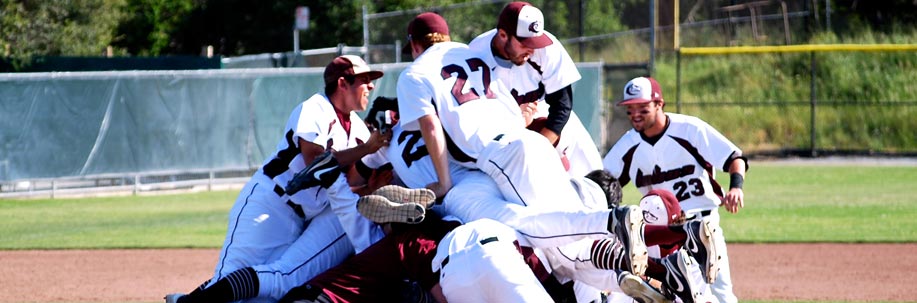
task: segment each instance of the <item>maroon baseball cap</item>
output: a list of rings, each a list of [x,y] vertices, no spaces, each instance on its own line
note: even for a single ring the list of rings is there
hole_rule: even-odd
[[[640,201],[640,207],[644,213],[644,219],[647,225],[671,225],[677,220],[682,211],[678,200],[669,190],[655,189],[647,193]]]
[[[367,63],[360,56],[348,55],[342,55],[332,60],[332,62],[327,65],[324,71],[324,80],[326,85],[337,81],[340,77],[349,76],[356,76],[364,74],[368,74],[372,81],[383,76],[383,72],[371,70]]]
[[[411,48],[410,44],[411,40],[419,40],[431,33],[438,33],[447,36],[449,35],[449,31],[448,24],[442,16],[434,12],[426,12],[418,15],[409,23],[407,28],[408,40],[406,45],[402,49],[403,54],[411,54]]]
[[[659,84],[656,80],[650,77],[638,77],[629,81],[625,86],[622,100],[617,105],[624,105],[646,103],[654,101],[662,101],[664,102]]]
[[[504,7],[499,17],[497,28],[502,29],[510,35],[514,36],[524,45],[533,49],[539,49],[550,45],[554,42],[548,37],[543,29],[544,23],[544,17],[542,12],[537,8],[526,2],[511,2]]]

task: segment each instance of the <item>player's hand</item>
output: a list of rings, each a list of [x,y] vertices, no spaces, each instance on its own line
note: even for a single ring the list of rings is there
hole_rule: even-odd
[[[727,193],[723,200],[724,205],[727,211],[731,213],[737,213],[740,209],[744,207],[744,191],[740,188],[731,188]]]
[[[432,190],[435,194],[437,198],[437,199],[441,199],[445,197],[445,196],[451,188],[451,185],[445,185],[439,182],[434,182],[424,186],[428,189]]]
[[[531,124],[534,118],[535,113],[537,110],[537,102],[528,102],[520,105],[520,108],[525,125],[527,128]]]
[[[365,144],[370,150],[370,154],[376,151],[382,147],[388,145],[392,137],[392,132],[387,132],[383,133],[379,130],[373,130],[369,139]]]

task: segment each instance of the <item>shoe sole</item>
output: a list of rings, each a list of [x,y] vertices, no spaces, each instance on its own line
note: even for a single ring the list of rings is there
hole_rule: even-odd
[[[706,269],[706,279],[708,284],[712,284],[716,280],[719,270],[720,252],[723,251],[720,245],[725,245],[725,241],[717,241],[713,239],[715,233],[719,232],[719,226],[713,227],[713,222],[705,217],[701,224],[701,240],[707,251],[707,261],[704,265]],[[722,237],[721,233],[718,234]]]
[[[628,245],[627,249],[630,260],[631,267],[630,271],[634,274],[639,276],[643,276],[647,267],[648,257],[648,253],[643,234],[645,227],[645,222],[642,213],[637,206],[627,206],[629,210],[623,220],[623,226],[627,236],[626,244]]]
[[[362,197],[358,200],[357,207],[358,212],[370,220],[377,223],[399,223],[416,224],[422,222],[425,216],[425,208],[421,205],[413,202],[403,203],[395,203],[382,196],[376,195],[368,195]]]
[[[623,278],[619,278],[619,285],[622,291],[623,292],[635,300],[640,303],[647,303],[668,302],[664,295],[654,289],[640,278],[632,274],[626,274]]]
[[[412,189],[394,185],[386,185],[373,192],[373,195],[377,195],[385,197],[393,202],[400,203],[407,203],[411,202],[419,204],[425,208],[429,209],[434,203],[436,199],[435,193],[429,189],[423,188]]]

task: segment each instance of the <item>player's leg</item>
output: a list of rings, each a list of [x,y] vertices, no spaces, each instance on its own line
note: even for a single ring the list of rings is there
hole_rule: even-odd
[[[330,208],[337,217],[350,242],[352,244],[357,254],[385,236],[381,228],[377,224],[361,214],[357,210],[357,202],[361,197],[353,192],[344,174],[342,174],[336,178],[335,182],[328,186],[327,194]]]
[[[242,190],[228,216],[229,222],[226,236],[220,254],[211,283],[215,283],[219,279],[238,269],[268,262],[277,257],[287,248],[289,244],[300,235],[304,227],[302,218],[298,217],[293,210],[283,203],[269,184],[262,182],[250,181]]]
[[[292,288],[303,284],[323,272],[339,264],[354,253],[354,249],[335,215],[328,207],[310,221],[308,226],[299,238],[295,240],[279,259],[269,264],[254,266],[259,282],[258,296],[278,300]]]
[[[422,234],[418,231],[407,231],[394,235],[390,235],[384,238],[340,264],[320,274],[308,282],[289,291],[280,302],[291,302],[299,300],[316,301],[321,296],[345,302],[383,302],[395,300],[401,293],[402,281],[408,277],[401,262],[401,244],[406,240],[423,239]],[[426,268],[429,273],[429,261]]]
[[[271,181],[257,173],[243,188],[229,214],[228,231],[215,268],[214,276],[206,283],[194,290],[189,298],[183,294],[170,294],[165,298],[167,302],[177,302],[182,298],[194,302],[193,298],[213,292],[220,293],[221,291],[210,289],[218,282],[225,279],[230,274],[255,265],[269,262],[277,258],[302,231],[303,227],[303,220],[295,215],[291,209],[285,209],[278,196],[272,191],[272,187],[267,185]]]
[[[719,270],[715,280],[711,285],[711,293],[722,303],[734,303],[738,301],[733,289],[733,284],[731,278],[731,274],[727,249],[725,244],[725,240],[722,234],[722,229],[719,225],[719,212],[714,212],[710,216],[706,216],[703,218],[716,224],[714,228],[719,232],[714,233],[714,236],[719,236],[719,238],[714,238],[714,243],[720,243],[718,241],[722,241],[722,244],[715,244],[719,250],[717,255],[719,256],[718,266]]]

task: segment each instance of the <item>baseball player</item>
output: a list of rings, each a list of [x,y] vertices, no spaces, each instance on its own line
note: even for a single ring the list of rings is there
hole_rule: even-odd
[[[462,184],[468,184],[469,191],[447,195],[443,202],[431,207],[442,216],[452,215],[466,222],[485,218],[499,221],[521,231],[535,247],[549,248],[567,244],[581,238],[599,239],[611,236],[608,229],[616,229],[615,234],[632,246],[643,246],[638,224],[631,225],[626,222],[635,222],[642,218],[642,213],[634,207],[614,208],[619,211],[609,211],[609,205],[617,205],[620,199],[620,190],[617,183],[606,171],[598,170],[589,175],[569,178],[568,182],[574,186],[577,200],[582,206],[574,210],[556,211],[547,213],[507,201],[503,198],[495,182],[480,171],[468,169],[451,162],[450,176],[455,180],[462,180]],[[419,188],[436,180],[436,174],[431,158],[419,132],[406,132],[401,126],[397,109],[391,113],[393,141],[378,152],[363,158],[357,165],[375,169],[390,164],[394,168],[396,179],[407,187]],[[397,99],[376,99],[368,116],[372,117],[386,108],[397,108]],[[593,252],[593,248],[589,245],[584,249],[589,253]],[[589,265],[608,269],[609,265]],[[363,213],[369,217],[377,217],[372,213]],[[583,258],[588,262],[601,259]],[[614,222],[614,227],[609,227],[609,221]],[[544,224],[545,221],[559,224]],[[535,215],[542,219],[531,219]]]
[[[501,223],[488,219],[476,220],[461,226],[452,221],[441,221],[434,215],[415,227],[409,229],[395,228],[393,232],[367,249],[305,284],[290,291],[280,302],[369,302],[390,301],[401,296],[400,291],[403,279],[415,280],[439,302],[554,302],[560,294],[554,292],[546,293],[546,289],[557,291],[558,282],[547,271],[539,253],[528,246],[527,237]],[[694,274],[695,280],[686,280],[693,261],[683,250],[664,258],[651,260],[651,265],[660,269],[659,275],[654,271],[652,275],[662,281],[663,294],[638,277],[627,272],[593,269],[591,274],[605,287],[616,284],[628,294],[642,302],[668,302],[676,298],[686,302],[695,302],[692,292],[701,277],[698,271]],[[619,248],[621,243],[611,243]]]
[[[319,187],[288,194],[284,188],[295,172],[299,172],[325,151],[332,151],[335,157],[344,167],[348,167],[357,160],[385,145],[390,137],[377,132],[370,132],[355,111],[365,110],[368,103],[367,97],[374,86],[372,81],[382,76],[382,72],[371,70],[361,58],[354,56],[339,56],[327,65],[324,72],[325,91],[314,95],[296,107],[291,114],[276,151],[252,177],[241,192],[229,215],[229,229],[213,277],[209,282],[188,295],[174,294],[166,297],[166,302],[227,302],[256,297],[278,299],[289,290],[342,261],[355,251],[369,246],[378,235],[372,227],[374,223],[361,216],[338,217],[328,205],[325,190]]]
[[[663,112],[665,103],[659,85],[655,79],[648,77],[637,77],[625,84],[623,100],[617,104],[626,107],[633,129],[628,131],[611,149],[603,160],[605,168],[620,181],[623,186],[632,181],[641,193],[645,194],[654,189],[666,189],[674,194],[685,214],[698,220],[709,218],[706,222],[719,222],[718,208],[722,203],[728,212],[737,212],[744,204],[743,183],[748,164],[740,149],[707,123],[695,117]],[[713,280],[712,291],[720,302],[737,302],[733,292],[725,245],[718,250],[719,262],[709,262],[701,268],[708,280]],[[730,174],[731,179],[728,191],[724,191],[714,179],[716,169],[720,169]],[[692,245],[686,245],[690,252],[697,253]]]
[[[582,176],[594,170],[602,168],[602,158],[590,135],[572,109],[573,95],[572,84],[582,78],[564,46],[552,34],[543,29],[545,25],[542,12],[536,7],[526,2],[511,2],[504,7],[499,16],[497,27],[478,36],[468,44],[469,48],[492,54],[497,65],[493,66],[492,79],[499,81],[510,90],[510,94],[519,105],[532,104],[535,109],[534,115],[535,123],[530,124],[530,128],[539,132],[549,140],[562,158],[563,162],[572,176]],[[538,33],[546,39],[524,39]]]
[[[619,289],[615,280],[616,276],[610,274],[605,270],[596,270],[597,266],[591,262],[603,259],[593,257],[594,247],[607,247],[609,241],[601,241],[599,245],[592,245],[597,242],[592,240],[579,243],[580,248],[570,247],[563,251],[559,249],[545,249],[540,256],[545,259],[544,263],[549,271],[562,283],[571,280],[577,281],[579,285],[587,283],[601,289]],[[396,123],[393,129],[395,138],[386,149],[398,176],[406,176],[407,183],[417,187],[435,180],[435,172],[419,134],[412,136],[401,136],[400,125]],[[467,212],[459,215],[474,220],[490,218],[518,224],[520,220],[527,223],[543,222],[582,222],[577,219],[558,217],[551,218],[543,213],[537,217],[525,217],[526,208],[515,204],[508,204],[504,200],[491,203],[479,203],[477,208],[472,208]],[[588,179],[595,182],[582,180],[574,183],[584,203],[593,205],[591,209],[605,208],[609,205],[616,205],[620,198],[620,190],[611,190],[612,185],[617,186],[617,182],[601,182],[602,178],[593,176]],[[482,186],[471,192],[462,192],[460,196],[470,199],[491,199],[500,193],[481,194],[494,186]],[[642,298],[653,291],[640,290],[640,282],[625,279],[626,275],[621,275],[619,281],[629,285],[631,295]],[[655,233],[654,237],[673,238],[683,241],[686,236],[684,230],[671,231],[665,229],[670,235]],[[615,193],[614,197],[590,194],[597,192]],[[370,112],[374,111],[376,106],[381,104],[377,98]],[[531,232],[525,234],[526,240],[534,238]],[[494,182],[485,176],[479,180]],[[476,175],[484,175],[477,171],[470,173]],[[605,189],[597,190],[596,184]],[[536,235],[533,241],[541,240]],[[612,268],[612,264],[602,268]],[[600,169],[599,173],[608,174]],[[434,209],[443,206],[437,204]],[[395,102],[394,99],[385,102]],[[528,226],[521,229],[532,228]]]
[[[553,270],[555,278],[564,281],[575,279],[603,288],[612,287],[620,284],[625,291],[645,302],[651,298],[659,299],[663,296],[655,290],[645,286],[642,280],[636,279],[631,275],[622,273],[617,275],[604,270],[597,270],[601,267],[592,263],[596,258],[608,259],[606,268],[613,269],[627,266],[621,255],[625,253],[619,241],[613,241],[609,239],[603,239],[588,243],[588,247],[566,257],[559,254],[551,254],[549,250],[542,252],[537,256],[547,261],[539,261],[549,268],[544,273]],[[310,282],[307,286],[314,287],[308,292],[315,296],[323,294],[336,302],[343,301],[347,302],[378,301],[380,297],[387,295],[392,296],[391,291],[396,285],[383,287],[374,284],[401,280],[391,278],[400,267],[396,271],[376,269],[364,270],[360,266],[344,264],[342,269],[335,269]],[[589,181],[584,180],[576,183],[577,191],[583,200],[602,200],[601,204],[615,204],[620,196],[620,188],[612,186],[616,184],[608,173],[600,170],[588,177]],[[417,156],[401,157],[409,153],[391,151],[400,148],[394,141],[387,148],[386,154],[395,154],[396,163],[404,159],[411,159],[411,165],[392,165],[396,167],[405,167],[415,171],[400,171],[396,168],[396,174],[407,174],[424,175],[425,180],[418,180],[413,182],[423,184],[433,179],[435,172],[431,169],[418,170],[422,166],[431,167],[429,156]],[[395,246],[400,253],[380,252],[373,248],[368,249],[358,257],[350,260],[362,260],[357,262],[389,263],[384,261],[398,255],[404,258],[408,255],[416,255],[414,251],[405,251],[404,241],[414,241],[409,239],[401,239],[396,242],[401,244],[392,244],[392,240],[385,238],[377,245],[388,246]],[[677,262],[694,262],[690,259],[684,258],[680,259],[675,258],[668,261],[660,260],[653,260],[654,268],[660,272],[654,274],[658,279],[677,279],[690,276],[687,272],[681,272],[682,268],[690,269],[689,265],[681,265]],[[559,222],[577,220],[568,218],[554,216],[550,212],[531,216],[527,221],[534,222]],[[323,172],[323,176],[336,171],[336,164],[320,164],[320,168],[313,167],[306,170]],[[595,255],[591,247],[607,246],[612,255]],[[391,200],[404,201],[410,201],[406,205],[418,201],[424,200],[428,202],[434,198],[430,197],[419,199],[405,199],[401,197],[396,197]],[[413,148],[401,149],[423,154],[424,147],[420,145]],[[695,287],[703,284],[690,284],[685,280],[676,280],[684,285]],[[533,237],[529,234],[518,234],[526,242]],[[334,200],[334,193],[347,191],[336,191],[329,189],[329,199]],[[371,195],[360,198],[360,205],[375,195]],[[360,212],[369,217],[379,217],[372,213],[367,214],[362,208]],[[383,193],[379,199],[385,199],[393,195]],[[336,184],[343,183],[343,177],[338,177]],[[336,290],[339,286],[344,287],[344,291]],[[672,269],[663,267],[667,262]],[[688,296],[689,292],[676,295]],[[391,117],[397,121],[397,113]],[[381,102],[374,104],[374,110]],[[596,196],[595,191],[603,192]],[[397,203],[386,203],[386,205],[393,205]],[[522,246],[534,246],[530,243]],[[671,271],[678,274],[671,274],[666,271]],[[287,188],[288,193],[294,191]],[[400,208],[400,206],[390,206],[394,208]],[[397,123],[393,129],[398,129]],[[593,266],[582,266],[584,264]],[[399,258],[403,262],[408,262]]]

